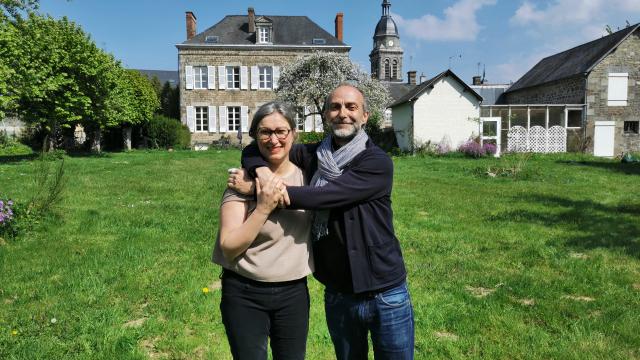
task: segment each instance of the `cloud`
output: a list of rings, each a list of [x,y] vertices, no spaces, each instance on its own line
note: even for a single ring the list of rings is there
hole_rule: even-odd
[[[534,3],[528,0],[525,0],[510,19],[510,24],[518,26],[524,26],[531,25],[561,27],[571,24],[586,24],[612,17],[612,15],[627,16],[640,14],[640,1],[636,0],[555,0],[547,5],[545,8],[540,8]]]
[[[444,18],[439,18],[431,14],[427,14],[417,19],[406,19],[399,15],[393,14],[394,19],[396,20],[402,32],[408,36],[421,40],[450,41],[472,41],[476,39],[478,34],[482,28],[478,23],[476,18],[476,14],[482,7],[496,4],[496,0],[460,0],[444,10]]]

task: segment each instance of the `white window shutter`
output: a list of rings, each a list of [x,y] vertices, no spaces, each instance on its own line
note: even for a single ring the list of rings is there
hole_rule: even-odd
[[[213,66],[207,66],[208,78],[208,89],[215,89],[215,67]]]
[[[628,73],[609,73],[608,82],[608,106],[626,106],[628,98]]]
[[[241,89],[243,90],[247,90],[248,88],[248,67],[246,66],[241,66],[240,69],[240,77]]]
[[[226,73],[226,69],[225,66],[218,66],[218,88],[221,89],[226,89],[227,87]]]
[[[248,107],[246,106],[241,106],[241,125],[242,131],[243,133],[247,133],[249,128],[248,119],[249,118],[248,113]]]
[[[310,108],[306,107],[304,109],[304,131],[307,132],[311,132],[314,130],[313,121],[313,117],[312,115],[308,115],[310,111],[309,112]]]
[[[251,89],[254,90],[255,90],[259,88],[259,70],[258,66],[252,66],[251,69]]]
[[[194,88],[194,73],[193,66],[185,66],[185,88],[190,90]]]
[[[273,69],[273,88],[274,90],[278,88],[280,73],[280,67],[278,66],[273,66],[272,71]]]
[[[195,132],[195,107],[193,106],[187,106],[186,109],[187,121],[187,125],[191,133]]]
[[[217,132],[216,110],[216,106],[209,106],[208,109],[208,117],[209,132],[213,133]]]
[[[226,133],[228,128],[227,107],[225,106],[219,106],[219,113],[220,133]]]
[[[315,131],[318,132],[323,132],[323,126],[322,119],[321,115],[317,114],[315,115],[313,115],[315,124]]]

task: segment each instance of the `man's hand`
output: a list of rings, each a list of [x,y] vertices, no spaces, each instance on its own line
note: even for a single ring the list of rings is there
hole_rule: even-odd
[[[228,170],[229,174],[227,184],[228,188],[236,191],[242,194],[249,195],[254,194],[255,190],[255,182],[252,178],[248,176],[247,172],[242,169],[234,168]],[[267,180],[262,183],[267,183]]]

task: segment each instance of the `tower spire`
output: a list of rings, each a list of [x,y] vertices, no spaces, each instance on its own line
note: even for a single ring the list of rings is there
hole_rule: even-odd
[[[390,12],[390,8],[391,4],[389,0],[384,0],[382,4],[382,16],[389,16]]]

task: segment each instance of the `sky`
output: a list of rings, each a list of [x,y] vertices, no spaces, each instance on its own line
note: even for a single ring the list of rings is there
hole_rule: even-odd
[[[449,68],[469,83],[473,75],[484,75],[489,83],[505,83],[514,82],[539,61],[545,57],[606,35],[606,25],[615,30],[640,22],[640,0],[391,0],[391,13],[399,28],[400,40],[404,53],[403,73],[413,69],[429,78]],[[344,12],[344,42],[352,47],[350,54],[352,60],[368,70],[374,29],[382,13],[381,0],[325,0],[321,1],[277,0],[41,0],[40,12],[58,18],[65,16],[80,25],[100,47],[111,53],[128,68],[162,70],[177,70],[178,57],[175,45],[186,40],[185,11],[192,11],[197,19],[197,33],[201,32],[214,25],[226,15],[246,15],[248,7],[254,7],[257,15],[306,15],[330,33],[334,33],[335,13]]]

